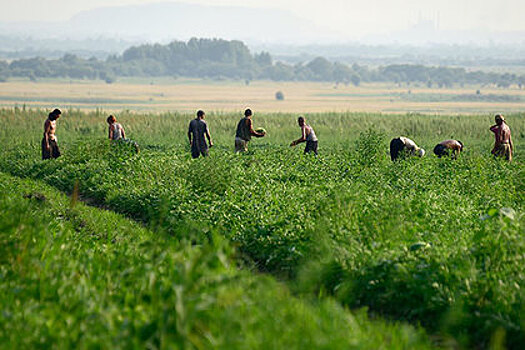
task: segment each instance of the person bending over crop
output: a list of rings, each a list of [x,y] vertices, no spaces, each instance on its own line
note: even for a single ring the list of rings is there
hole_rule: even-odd
[[[208,156],[209,152],[205,137],[208,139],[209,147],[213,147],[213,145],[210,133],[207,124],[204,119],[205,117],[205,112],[200,109],[197,113],[197,117],[190,122],[188,132],[188,137],[191,149],[192,158],[197,158],[201,155],[204,157]]]
[[[119,140],[126,139],[125,131],[121,124],[120,124],[116,122],[116,118],[112,115],[110,115],[107,119],[107,123],[109,124],[108,131],[108,136],[110,140]]]
[[[251,136],[258,137],[264,137],[266,133],[258,132],[253,129],[252,122],[252,113],[251,109],[246,109],[244,113],[245,117],[240,120],[237,126],[236,134],[235,139],[235,152],[245,152],[249,149],[247,148],[249,140],[251,140]]]
[[[402,136],[397,138],[392,139],[390,143],[390,150],[391,160],[394,161],[398,159],[402,155],[405,150],[412,156],[424,157],[425,153],[425,150],[418,147],[414,141],[408,138]]]
[[[293,147],[299,144],[299,143],[306,142],[306,145],[304,151],[304,155],[312,151],[316,156],[318,153],[318,140],[315,133],[313,129],[310,125],[306,124],[305,118],[301,115],[298,119],[298,125],[300,126],[302,134],[300,138],[292,142],[289,146]]]
[[[440,159],[442,156],[446,156],[451,155],[452,159],[456,159],[459,154],[463,151],[464,147],[462,142],[457,140],[445,140],[435,146],[435,147],[433,151]]]
[[[507,125],[503,116],[498,114],[495,118],[496,125],[494,125],[489,129],[495,134],[495,143],[493,148],[491,152],[497,159],[503,157],[508,161],[512,161],[513,147],[511,136],[511,131],[508,125]]]
[[[55,134],[56,130],[56,121],[61,115],[61,111],[58,109],[54,109],[48,116],[44,124],[44,130],[42,144],[42,159],[58,158],[61,154],[57,142],[57,138]]]
[[[134,141],[126,138],[125,131],[121,124],[117,123],[116,118],[111,114],[107,119],[107,123],[109,124],[108,131],[108,136],[110,140],[122,142],[131,145],[135,150],[138,154],[140,151],[139,145]]]

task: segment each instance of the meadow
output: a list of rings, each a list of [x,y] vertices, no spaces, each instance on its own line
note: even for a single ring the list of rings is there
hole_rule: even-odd
[[[437,115],[324,112],[305,115],[320,139],[319,158],[302,154],[302,147],[291,148],[287,145],[299,135],[295,114],[255,112],[253,125],[267,129],[268,136],[251,142],[248,154],[233,154],[233,134],[241,113],[209,112],[207,118],[215,144],[208,158],[191,160],[185,134],[193,114],[121,112],[116,115],[130,137],[142,145],[140,154],[106,141],[106,112],[67,110],[58,122],[57,135],[64,155],[57,160],[41,161],[39,149],[45,110],[0,109],[2,157],[0,161],[1,253],[0,344],[7,348],[19,347],[280,348],[518,348],[525,342],[523,297],[525,246],[523,223],[523,158],[520,148],[525,138],[525,118],[521,113],[506,116],[518,151],[512,164],[496,160],[489,155],[493,140],[488,128],[493,122],[493,115]],[[390,138],[403,135],[411,138],[428,151],[426,157],[392,163],[387,155]],[[467,148],[458,160],[438,159],[431,154],[434,145],[447,137],[461,140]]]
[[[144,113],[178,111],[193,113],[196,105],[208,111],[227,112],[236,112],[250,105],[256,111],[268,113],[303,113],[344,112],[348,111],[385,114],[414,113],[450,115],[459,113],[475,115],[505,111],[509,113],[517,113],[525,110],[525,90],[515,86],[506,89],[487,86],[457,86],[450,88],[427,87],[423,84],[364,83],[359,86],[316,82],[289,82],[253,81],[246,85],[244,81],[194,79],[162,77],[163,78],[119,78],[115,83],[109,84],[95,80],[44,79],[33,82],[27,80],[11,78],[6,82],[0,84],[0,107],[12,107],[54,108],[56,103],[63,107],[91,111],[98,109],[115,112],[125,110],[140,111]],[[284,95],[284,101],[276,100],[275,95],[280,90]]]

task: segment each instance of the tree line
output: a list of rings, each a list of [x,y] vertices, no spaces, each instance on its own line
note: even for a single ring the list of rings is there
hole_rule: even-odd
[[[134,46],[124,51],[122,55],[113,55],[104,60],[95,58],[83,59],[69,53],[58,59],[31,58],[14,60],[10,62],[0,61],[0,81],[4,81],[10,77],[28,77],[32,80],[44,78],[101,79],[111,84],[119,77],[159,77],[163,76],[220,79],[242,79],[248,83],[252,80],[297,81],[316,81],[358,85],[364,82],[392,82],[400,84],[424,84],[430,87],[450,87],[456,84],[492,85],[505,88],[515,85],[522,89],[525,84],[525,77],[514,74],[478,71],[468,71],[464,68],[448,67],[436,67],[408,64],[396,64],[372,68],[358,64],[348,65],[337,62],[333,63],[322,57],[318,57],[308,62],[292,64],[273,60],[268,52],[252,53],[242,41],[217,39],[193,39],[186,42],[174,41],[166,45],[159,44]]]

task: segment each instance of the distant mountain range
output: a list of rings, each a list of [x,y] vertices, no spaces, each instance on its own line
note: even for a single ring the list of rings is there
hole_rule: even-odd
[[[346,62],[366,62],[370,64],[378,64],[398,58],[396,62],[441,64],[444,58],[448,64],[461,64],[465,61],[478,61],[497,58],[498,62],[515,61],[522,58],[525,51],[525,32],[502,33],[479,30],[463,31],[441,31],[433,21],[423,21],[404,31],[391,32],[387,35],[371,35],[358,41],[314,24],[287,11],[277,9],[203,5],[169,2],[161,2],[150,4],[106,7],[80,12],[67,21],[57,22],[36,22],[0,23],[0,58],[9,59],[39,56],[57,58],[66,53],[73,53],[86,58],[92,56],[104,58],[111,54],[120,54],[128,47],[145,43],[167,43],[174,40],[187,40],[193,37],[206,38],[238,39],[244,42],[254,51],[269,51],[273,56],[290,62],[307,60],[320,55],[335,60],[342,60]],[[456,48],[456,44],[461,45],[463,49]]]
[[[306,41],[326,39],[334,34],[329,31],[319,28],[305,19],[299,18],[286,11],[275,9],[199,5],[182,3],[163,2],[149,4],[99,8],[79,13],[66,22],[37,23],[33,22],[21,23],[0,23],[0,32],[4,35],[11,35],[35,37],[81,39],[99,37],[118,38],[128,40],[156,41],[186,40],[192,37],[235,39],[247,41],[292,43],[298,41]]]

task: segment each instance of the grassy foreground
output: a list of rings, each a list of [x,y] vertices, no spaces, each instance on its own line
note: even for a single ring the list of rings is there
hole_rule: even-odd
[[[182,261],[205,249],[213,255],[225,247],[235,247],[229,257],[249,270],[250,266],[284,278],[295,296],[314,297],[334,308],[332,298],[351,308],[368,307],[373,314],[423,325],[429,331],[468,347],[505,346],[518,349],[524,341],[523,298],[525,243],[523,228],[523,162],[519,152],[511,165],[492,160],[489,154],[492,139],[487,130],[491,117],[468,117],[388,116],[361,114],[329,114],[308,116],[320,139],[320,158],[303,156],[301,150],[287,148],[287,143],[298,135],[293,115],[276,115],[255,116],[255,125],[267,128],[269,138],[254,141],[247,155],[232,154],[232,132],[238,116],[210,115],[208,119],[217,145],[208,159],[191,160],[185,145],[185,131],[191,116],[174,114],[160,115],[121,115],[129,136],[139,141],[143,151],[137,156],[105,142],[104,114],[71,112],[59,121],[59,138],[65,155],[57,161],[39,161],[39,138],[43,118],[37,112],[4,110],[0,114],[5,127],[0,133],[6,156],[0,160],[0,170],[15,176],[37,179],[69,194],[77,187],[80,197],[144,223],[150,233],[143,241],[159,240],[160,251],[173,247]],[[409,159],[392,165],[387,156],[387,147],[390,136],[408,135],[430,152],[436,142],[453,136],[467,145],[467,152],[457,161],[433,158]],[[518,150],[524,138],[525,120],[521,115],[508,117]],[[127,291],[132,295],[149,283],[142,272],[131,273]],[[261,301],[257,287],[244,285],[235,299],[250,298]],[[230,265],[229,273],[253,280],[270,280],[234,270]],[[285,294],[282,299],[295,312],[301,309],[293,298]],[[126,248],[130,259],[142,260],[145,252]],[[89,241],[78,253],[93,250],[100,242]],[[139,242],[141,234],[126,235],[130,246]],[[100,290],[111,290],[111,277],[99,283]],[[160,273],[164,265],[150,260],[150,270]],[[160,299],[157,307],[172,306],[175,299]],[[222,278],[220,270],[210,269],[208,278]],[[287,322],[300,322],[304,317],[294,313]],[[341,342],[354,338],[345,330]],[[75,263],[69,256],[57,265]],[[123,273],[112,265],[108,273]],[[198,300],[203,292],[196,288],[194,297]],[[220,237],[226,240],[219,244],[214,241]],[[239,340],[238,335],[224,342]],[[371,336],[370,341],[385,341]],[[198,314],[196,321],[207,318]],[[384,343],[387,348],[399,345]]]
[[[238,270],[232,258],[233,249],[221,237],[211,232],[206,243],[194,245],[189,238],[177,242],[164,234],[157,234],[113,213],[75,203],[55,190],[37,182],[17,179],[0,173],[0,258],[1,291],[0,347],[5,348],[205,348],[242,349],[295,348],[429,348],[424,334],[409,327],[368,320],[366,313],[351,314],[329,300],[310,302],[293,297],[286,288],[269,277],[257,276]]]

